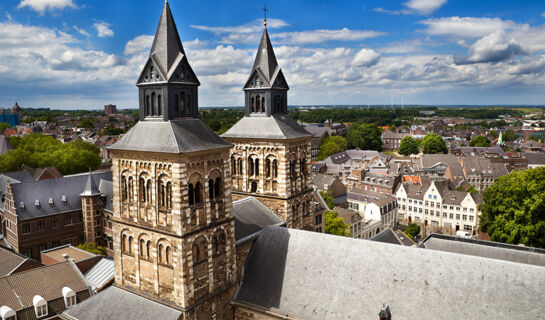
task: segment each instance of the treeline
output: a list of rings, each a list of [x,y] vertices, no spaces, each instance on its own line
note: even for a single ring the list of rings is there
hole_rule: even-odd
[[[30,134],[21,138],[16,136],[9,137],[9,141],[14,149],[9,151],[0,157],[0,172],[18,171],[23,164],[36,168],[41,167],[54,166],[64,175],[84,172],[90,169],[95,170],[99,168],[101,163],[100,153],[100,149],[91,143],[85,142],[79,139],[73,142],[64,144],[50,136],[39,134]]]
[[[220,108],[214,109],[210,108],[210,109],[201,110],[199,116],[202,121],[213,130],[218,134],[222,134],[226,131],[244,116],[244,109],[240,108],[234,108],[226,109]]]
[[[448,108],[428,107],[412,107],[403,109],[399,108],[392,109],[378,108],[365,109],[357,108],[348,109],[344,108],[313,109],[306,111],[301,111],[297,109],[291,110],[290,115],[295,119],[310,123],[322,123],[329,119],[338,122],[354,122],[375,123],[380,126],[389,125],[401,126],[403,121],[413,121],[415,117],[428,117],[428,115],[422,114],[421,111],[434,111],[433,116],[446,117],[462,117],[470,119],[497,119],[500,115],[519,116],[523,115],[525,111],[514,108]]]

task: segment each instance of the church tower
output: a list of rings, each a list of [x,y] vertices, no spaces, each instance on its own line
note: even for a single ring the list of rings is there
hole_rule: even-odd
[[[289,87],[276,59],[266,26],[265,27],[250,75],[244,87],[245,97],[245,116],[221,136],[235,145],[231,152],[230,160],[232,177],[233,199],[238,199],[249,196],[255,197],[288,223],[288,227],[311,230],[313,205],[310,171],[310,142],[313,136],[288,116],[287,92]]]
[[[111,147],[114,194],[113,238],[116,275],[115,285],[183,311],[185,319],[230,319],[229,300],[233,295],[237,282],[234,225],[232,210],[229,152],[232,145],[218,136],[198,118],[198,80],[187,59],[168,3],[166,0],[148,60],[138,80],[140,111],[140,121]]]

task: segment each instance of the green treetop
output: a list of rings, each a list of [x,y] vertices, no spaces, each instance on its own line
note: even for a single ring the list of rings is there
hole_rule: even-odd
[[[338,216],[338,213],[333,211],[328,210],[325,214],[325,232],[328,234],[351,237],[350,230],[350,226],[345,223],[343,218]]]
[[[362,150],[375,150],[380,151],[382,146],[381,134],[381,130],[378,126],[369,124],[353,124],[350,128],[347,134],[348,146],[351,148],[359,148]]]
[[[484,136],[478,136],[474,138],[473,138],[470,143],[470,146],[481,147],[491,147],[490,140]]]
[[[417,154],[419,153],[419,149],[418,142],[410,136],[405,136],[401,141],[398,153],[403,155],[408,156],[412,154]]]
[[[427,133],[422,140],[421,145],[424,154],[429,154],[448,153],[448,149],[442,137],[434,133]]]

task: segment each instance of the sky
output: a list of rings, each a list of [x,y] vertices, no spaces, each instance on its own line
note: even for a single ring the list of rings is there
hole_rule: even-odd
[[[268,0],[268,28],[278,61],[290,86],[289,105],[357,105],[394,103],[440,105],[545,105],[545,1],[541,0],[369,0],[365,1],[345,0]],[[110,102],[121,108],[138,107],[136,80],[147,58],[164,2],[159,0],[3,0],[0,4],[0,107],[11,107],[17,100],[22,107],[45,107],[65,109],[99,109]],[[249,0],[188,1],[170,0],[170,4],[188,59],[200,81],[199,106],[240,106],[244,104],[243,86],[249,74],[263,28],[263,1]]]

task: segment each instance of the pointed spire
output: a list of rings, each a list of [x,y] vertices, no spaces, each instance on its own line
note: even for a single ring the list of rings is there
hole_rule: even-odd
[[[84,196],[93,196],[100,195],[101,193],[98,189],[92,178],[92,174],[90,169],[87,180],[83,192],[79,195]]]
[[[179,54],[185,55],[185,53],[180,38],[168,1],[166,0],[165,1],[161,16],[156,32],[150,54],[154,59],[163,74],[164,78],[167,78],[167,75],[173,65],[176,61]]]
[[[256,58],[252,70],[252,74],[258,67],[269,82],[271,82],[277,68],[279,68],[271,42],[269,36],[267,29],[265,28],[263,32],[256,56]]]

